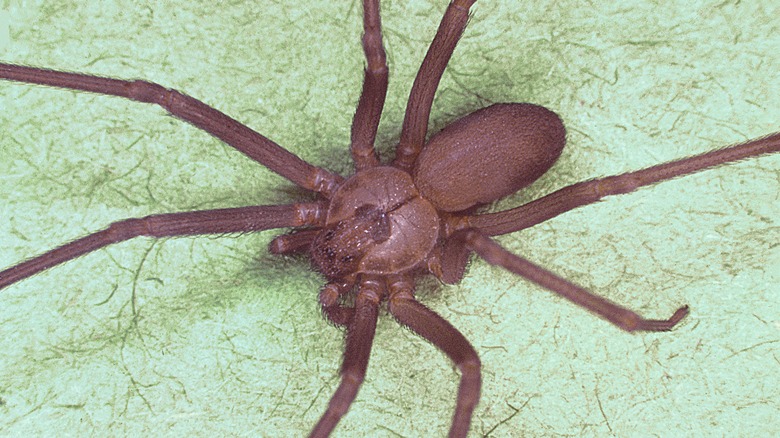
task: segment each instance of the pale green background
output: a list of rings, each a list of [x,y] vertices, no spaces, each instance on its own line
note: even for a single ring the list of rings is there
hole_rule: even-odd
[[[446,288],[426,279],[420,286],[419,298],[461,329],[482,356],[484,387],[471,429],[474,436],[635,436],[768,435],[780,432],[780,290],[780,155],[752,160],[664,184],[564,215],[534,229],[500,238],[507,247],[647,316],[666,317],[679,305],[689,303],[693,313],[671,334],[628,334],[520,279],[476,260],[461,285]],[[342,345],[341,333],[322,320],[315,299],[322,280],[301,260],[271,257],[264,251],[274,232],[236,237],[131,241],[82,258],[0,292],[0,434],[302,436],[316,422],[336,385]],[[567,123],[569,146],[555,168],[529,191],[501,202],[498,207],[510,207],[576,181],[640,168],[780,130],[780,34],[777,1],[608,2],[544,1],[483,1],[473,7],[473,18],[444,78],[434,106],[433,128],[493,101],[531,101],[554,108]],[[356,0],[299,2],[120,2],[4,4],[10,15],[10,42],[0,51],[0,60],[126,78],[146,78],[191,94],[245,122],[310,162],[341,172],[351,169],[346,153],[351,119],[361,83],[360,8]],[[0,83],[0,266],[7,266],[121,218],[162,212],[286,202],[302,197],[291,185],[203,133],[149,106],[74,92]],[[336,436],[443,436],[449,424],[458,376],[443,355],[383,314],[365,384]],[[379,138],[386,158],[397,136],[409,88],[447,1],[388,1],[382,5],[391,84]],[[134,327],[129,302],[134,293],[139,313]]]

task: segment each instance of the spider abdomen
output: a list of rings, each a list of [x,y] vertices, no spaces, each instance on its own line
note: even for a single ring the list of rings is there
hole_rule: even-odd
[[[325,226],[312,243],[310,253],[313,263],[322,274],[332,279],[342,278],[354,273],[389,274],[403,272],[416,266],[426,258],[435,245],[439,236],[440,220],[437,212],[433,205],[421,196],[408,173],[392,167],[375,167],[359,172],[343,183],[332,198]]]
[[[565,141],[565,129],[559,116],[545,107],[526,103],[503,103],[478,110],[455,121],[433,136],[424,147],[415,164],[414,180],[422,195],[440,210],[450,212],[462,211],[479,204],[490,203],[515,192],[535,181],[551,167],[561,154]]]

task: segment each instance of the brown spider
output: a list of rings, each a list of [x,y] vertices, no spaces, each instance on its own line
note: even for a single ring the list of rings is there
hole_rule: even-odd
[[[293,206],[253,207],[206,212],[158,215],[147,221],[129,220],[1,272],[0,288],[102,246],[140,235],[163,236],[234,232],[293,226],[309,226],[303,230],[277,238],[270,249],[277,254],[308,250],[316,266],[331,281],[321,290],[320,299],[325,315],[336,324],[348,327],[347,347],[342,372],[344,378],[328,411],[312,435],[328,435],[353,398],[365,371],[379,302],[388,299],[391,312],[397,319],[444,350],[464,372],[451,436],[465,436],[480,391],[479,361],[473,348],[452,326],[414,300],[412,275],[428,271],[449,284],[460,280],[470,249],[484,258],[567,296],[626,330],[668,330],[687,313],[683,307],[668,320],[645,320],[501,249],[487,237],[526,228],[602,196],[623,193],[643,185],[745,157],[778,151],[778,135],[675,163],[680,171],[667,175],[668,165],[571,186],[524,207],[489,215],[472,215],[471,208],[517,191],[540,176],[557,159],[564,142],[564,129],[556,115],[537,106],[508,104],[483,109],[452,124],[429,142],[419,159],[415,158],[424,140],[430,106],[437,83],[466,21],[473,0],[451,3],[440,29],[455,30],[450,38],[440,30],[426,59],[439,60],[421,68],[408,108],[401,144],[412,148],[400,148],[393,167],[413,173],[414,181],[396,168],[377,166],[373,144],[386,87],[386,70],[379,26],[378,2],[365,2],[368,39],[364,39],[368,66],[363,94],[353,124],[352,152],[358,173],[344,183],[337,175],[308,165],[269,141],[236,123],[198,102],[177,94],[193,108],[169,109],[179,117],[205,129],[290,180],[321,195],[318,201]],[[139,85],[140,94],[126,95],[125,82],[92,78],[96,86],[76,86],[74,79],[87,77],[3,64],[0,74],[3,78],[93,91],[163,104],[164,98],[148,98],[144,91],[163,92],[154,85]],[[482,155],[473,163],[474,152],[458,163],[458,154],[477,144]],[[509,163],[513,169],[529,166],[520,181],[501,165]],[[355,293],[355,304],[344,305],[341,299]],[[160,220],[162,228],[148,232],[145,227]],[[414,224],[410,229],[401,227],[406,220]],[[403,238],[395,246],[399,228]],[[570,205],[558,201],[576,199]],[[229,123],[236,131],[223,129]],[[254,137],[244,142],[243,134]]]

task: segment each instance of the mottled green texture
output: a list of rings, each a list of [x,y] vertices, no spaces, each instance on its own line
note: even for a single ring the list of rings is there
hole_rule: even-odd
[[[561,216],[535,229],[499,238],[507,247],[646,315],[664,317],[686,302],[693,313],[672,333],[630,335],[528,283],[476,261],[461,284],[450,288],[423,281],[418,296],[465,333],[483,358],[484,388],[471,430],[475,436],[555,436],[771,435],[780,429],[779,210],[780,155],[750,161],[663,184]],[[303,261],[270,257],[264,250],[274,232],[236,237],[131,241],[85,257],[0,292],[0,430],[3,434],[300,436],[314,424],[336,386],[342,336],[320,318],[315,295],[322,280]],[[480,1],[434,105],[433,127],[494,101],[533,101],[559,111],[569,130],[569,145],[558,165],[531,190],[501,202],[496,208],[509,207],[575,181],[635,169],[780,130],[777,1],[621,3]],[[10,7],[10,42],[0,53],[2,61],[129,78],[143,77],[194,95],[238,118],[313,163],[346,172],[349,125],[360,87],[362,60],[358,1],[238,2],[217,7],[210,2],[159,2],[154,6],[106,2]],[[291,185],[200,132],[151,107],[85,94],[0,83],[0,265],[7,266],[123,217],[191,209],[287,202],[299,197]],[[458,377],[445,357],[383,315],[366,382],[337,436],[442,436],[449,424]],[[379,139],[386,157],[398,134],[408,89],[447,1],[409,1],[382,4],[392,82]],[[136,297],[135,325],[130,303]]]

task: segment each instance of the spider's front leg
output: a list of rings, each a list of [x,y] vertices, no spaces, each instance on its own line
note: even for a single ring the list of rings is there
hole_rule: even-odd
[[[327,198],[334,192],[342,177],[310,164],[238,121],[194,98],[151,82],[139,80],[123,80],[0,63],[0,79],[85,91],[101,94],[121,97],[139,102],[157,104],[176,117],[188,122],[209,133],[273,171],[303,188],[321,193]]]
[[[265,230],[274,228],[321,225],[325,215],[324,205],[319,203],[303,203],[299,204],[272,206],[255,206],[210,210],[152,215],[147,217],[122,220],[114,223],[105,229],[88,235],[18,264],[0,272],[0,289],[57,265],[115,243],[141,236],[160,237],[233,233]]]
[[[329,436],[340,420],[346,413],[356,396],[365,376],[376,327],[379,305],[386,292],[384,281],[376,277],[366,276],[360,280],[355,302],[354,313],[347,330],[346,343],[341,371],[341,381],[330,401],[326,411],[310,434],[310,438],[325,438]]]

